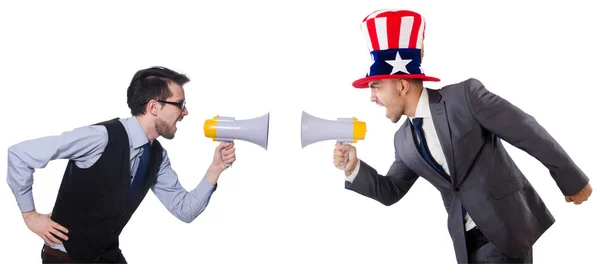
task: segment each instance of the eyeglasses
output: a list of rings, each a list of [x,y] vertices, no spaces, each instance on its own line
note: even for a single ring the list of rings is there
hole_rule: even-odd
[[[169,101],[157,100],[158,102],[170,104],[174,105],[183,110],[185,107],[186,102],[185,101],[179,102],[173,102]]]

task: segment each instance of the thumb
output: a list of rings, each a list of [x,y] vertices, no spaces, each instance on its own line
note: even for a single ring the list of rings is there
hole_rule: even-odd
[[[217,146],[217,150],[220,151],[226,147],[229,143],[230,142],[219,142],[221,143]]]
[[[344,145],[344,149],[346,152],[347,150],[349,154],[351,154],[355,152],[355,148],[350,144],[346,144]]]
[[[572,202],[573,201],[571,197],[569,196],[565,196],[565,201],[568,202]]]

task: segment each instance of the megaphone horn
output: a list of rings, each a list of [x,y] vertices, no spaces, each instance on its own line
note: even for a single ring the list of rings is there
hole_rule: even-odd
[[[232,117],[216,116],[212,119],[207,119],[204,124],[204,133],[206,137],[211,138],[215,141],[227,142],[231,142],[237,139],[253,143],[267,150],[268,146],[269,121],[270,113],[256,118],[244,120],[236,120]],[[226,167],[231,165],[226,163]]]
[[[358,120],[357,118],[337,118],[337,120],[328,120],[315,117],[303,111],[302,113],[301,126],[301,144],[303,149],[306,146],[316,142],[328,140],[335,140],[343,144],[355,143],[359,140],[363,140],[366,135],[366,123]],[[346,162],[340,168],[344,168],[348,160],[348,153],[346,153]]]

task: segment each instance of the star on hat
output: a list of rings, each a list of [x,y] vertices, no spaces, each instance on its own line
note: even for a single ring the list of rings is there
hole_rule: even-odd
[[[394,74],[399,72],[401,71],[402,73],[409,74],[409,72],[406,67],[406,65],[410,63],[413,59],[405,59],[407,60],[402,59],[399,52],[397,52],[394,60],[385,60],[385,62],[392,66],[393,66],[393,68],[390,74]]]

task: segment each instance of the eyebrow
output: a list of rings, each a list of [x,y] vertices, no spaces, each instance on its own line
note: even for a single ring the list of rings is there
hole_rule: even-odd
[[[378,87],[379,83],[374,82],[376,83],[372,83],[368,86],[370,86],[370,88],[376,88],[377,85]]]

